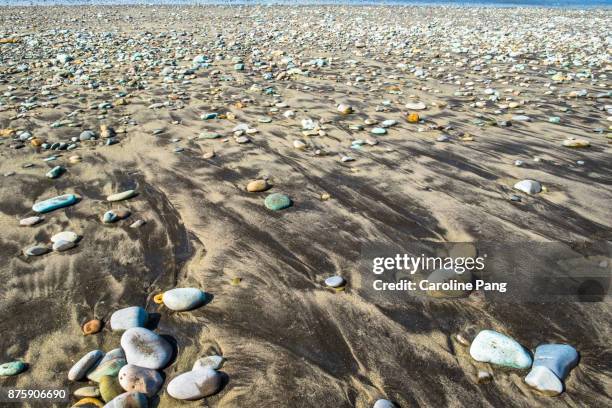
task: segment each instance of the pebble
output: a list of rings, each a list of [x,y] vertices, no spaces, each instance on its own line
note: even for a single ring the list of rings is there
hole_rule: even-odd
[[[102,221],[105,223],[113,223],[126,218],[132,213],[129,210],[125,209],[118,209],[114,210],[110,210],[103,214]]]
[[[136,392],[126,392],[116,397],[104,406],[104,408],[148,408],[148,402],[147,398],[144,394]]]
[[[209,356],[203,357],[195,361],[193,366],[192,371],[209,368],[210,369],[217,370],[222,367],[225,360],[222,356],[216,355]]]
[[[0,377],[14,376],[19,374],[23,372],[27,369],[27,364],[21,361],[13,361],[1,364],[0,365]]]
[[[100,397],[100,391],[98,387],[92,386],[87,386],[85,387],[81,387],[74,391],[73,395],[77,397]]]
[[[354,112],[354,109],[349,105],[343,104],[339,104],[337,108],[338,112],[339,112],[344,115],[346,115],[350,114]]]
[[[557,395],[563,392],[563,383],[572,368],[578,364],[579,356],[577,351],[571,346],[564,344],[544,344],[537,347],[535,351],[532,369],[525,379],[525,382],[539,391],[547,395]]]
[[[146,368],[154,369],[160,369],[166,366],[172,356],[173,352],[172,346],[163,338],[157,334],[147,329],[140,327],[136,327],[128,329],[124,332],[121,338],[121,346],[125,352],[127,363]]]
[[[425,110],[427,107],[425,103],[421,102],[410,102],[405,105],[405,107],[409,110]]]
[[[266,180],[262,179],[257,179],[259,180],[254,180],[248,183],[246,187],[247,191],[250,192],[259,192],[264,191],[270,188],[270,186]]]
[[[107,362],[108,361],[116,359],[124,359],[125,361],[125,355],[122,349],[120,348],[115,348],[105,354],[105,355],[100,362],[99,365],[101,365]]]
[[[337,288],[345,285],[345,279],[340,276],[332,276],[325,279],[325,283],[328,287]]]
[[[59,177],[65,172],[65,168],[61,166],[56,166],[46,173],[46,177],[51,179],[55,179]]]
[[[122,387],[115,376],[104,375],[100,379],[99,384],[99,388],[102,399],[106,402],[109,402],[124,392]]]
[[[116,358],[104,361],[100,361],[96,368],[87,375],[88,379],[95,382],[99,382],[103,376],[107,376],[116,377],[118,373],[123,366],[127,364],[126,360],[122,358]]]
[[[383,135],[387,134],[387,130],[384,128],[380,127],[376,127],[371,130],[371,133],[377,135]]]
[[[287,195],[279,193],[274,193],[267,196],[265,200],[265,204],[266,208],[271,209],[269,210],[276,211],[281,210],[289,207],[292,205],[292,201]]]
[[[96,408],[94,407],[102,408],[104,405],[104,403],[98,399],[93,397],[87,397],[80,400],[71,407],[76,408]]]
[[[78,197],[73,194],[67,194],[48,199],[40,202],[35,203],[32,208],[34,212],[43,213],[52,211],[61,208],[73,205],[78,202]]]
[[[536,194],[541,192],[542,191],[542,187],[540,183],[536,181],[527,179],[517,182],[514,186],[514,188],[523,192],[527,194]]]
[[[397,408],[395,404],[394,405],[391,401],[384,399],[379,399],[374,403],[373,408]]]
[[[130,189],[132,190],[128,190],[121,192],[117,193],[107,196],[107,201],[109,202],[113,202],[125,200],[133,197],[137,195],[137,194],[136,190]]]
[[[139,218],[139,220],[137,220],[130,225],[130,228],[137,229],[135,228],[140,228],[142,226],[147,222]]]
[[[102,327],[102,323],[100,320],[96,319],[92,319],[84,324],[82,328],[83,333],[85,336],[99,333]]]
[[[79,381],[85,378],[90,371],[96,367],[96,366],[104,356],[103,352],[99,350],[93,350],[88,353],[82,357],[79,361],[72,366],[68,373],[68,379],[71,381]]]
[[[53,235],[50,239],[52,243],[55,243],[61,241],[73,242],[73,243],[77,241],[78,239],[79,238],[77,234],[71,231],[63,231],[61,232]]]
[[[143,327],[148,319],[148,314],[142,307],[136,306],[132,306],[115,311],[111,316],[110,321],[112,331],[125,330],[136,327]]]
[[[407,122],[412,123],[418,123],[420,120],[420,116],[416,113],[411,113],[406,116],[406,118]]]
[[[531,367],[532,359],[528,351],[512,338],[492,330],[481,330],[478,334],[470,346],[470,354],[475,360],[518,369],[525,369]]]
[[[21,225],[19,226],[32,226],[37,224],[43,221],[45,217],[37,216],[31,216],[33,217],[28,217],[20,220],[19,224]]]
[[[590,147],[590,142],[586,140],[580,139],[568,139],[562,142],[563,146],[567,147],[576,148],[583,148]]]
[[[43,255],[49,252],[51,250],[47,247],[42,245],[36,245],[31,247],[30,247],[25,250],[24,253],[27,256],[38,256]]]
[[[126,391],[133,391],[142,393],[150,397],[154,396],[161,387],[164,381],[161,375],[155,370],[154,370],[129,364],[121,368],[118,375],[118,380],[122,388]]]
[[[162,300],[165,306],[174,311],[185,311],[194,309],[204,304],[206,300],[206,293],[196,288],[175,288],[163,293]]]
[[[66,251],[76,246],[76,243],[72,241],[59,240],[55,242],[54,242],[52,246],[53,251],[60,252]]]
[[[191,371],[181,374],[171,380],[167,387],[167,391],[170,396],[176,399],[183,400],[197,400],[214,394],[220,389],[222,382],[222,376],[216,371],[209,368],[202,369]]]

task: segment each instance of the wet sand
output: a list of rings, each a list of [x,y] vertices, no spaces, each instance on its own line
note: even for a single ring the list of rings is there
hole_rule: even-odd
[[[223,368],[229,379],[223,390],[205,401],[215,407],[370,407],[377,398],[389,398],[401,406],[606,406],[612,394],[609,302],[561,304],[488,302],[477,296],[451,300],[422,299],[393,303],[372,295],[358,266],[363,246],[427,240],[438,242],[609,241],[611,199],[609,57],[604,41],[611,14],[606,10],[483,9],[410,7],[0,7],[0,37],[17,39],[0,45],[0,128],[17,130],[0,144],[0,281],[0,359],[24,359],[31,367],[21,376],[0,379],[1,387],[78,387],[65,378],[74,361],[91,349],[109,350],[118,346],[120,335],[106,328],[99,334],[83,337],[80,325],[95,317],[105,320],[118,308],[139,305],[159,315],[157,329],[177,342],[178,358],[163,372],[170,378],[190,368],[194,360],[212,350],[228,359]],[[477,364],[454,336],[489,328],[504,332],[532,350],[541,342],[567,342],[581,353],[580,363],[566,380],[566,392],[554,399],[536,394],[523,381],[525,372],[495,368],[492,383],[476,383]],[[153,303],[153,295],[176,286],[196,286],[215,296],[206,306],[188,313],[171,312]],[[48,151],[17,140],[23,129],[46,141],[68,141],[88,129],[98,132],[102,123],[126,131],[117,135],[118,143],[107,147],[102,139],[80,142],[73,151]],[[36,201],[68,192],[83,197],[77,205],[45,214],[45,221],[32,227],[18,226]],[[83,237],[74,250],[27,258],[22,250],[63,230],[73,230]],[[522,179],[536,179],[548,190],[512,202],[513,184]],[[349,128],[368,119],[399,121],[382,137]],[[264,208],[264,198],[277,191],[292,198],[294,206],[276,213]],[[100,217],[107,209],[127,206],[133,215],[115,224],[102,224]],[[257,130],[246,144],[237,144],[231,130],[242,122]],[[153,403],[161,407],[202,406],[202,401],[189,403],[172,400],[163,389]],[[406,122],[407,102],[424,101],[420,124]],[[329,291],[322,282],[330,275],[341,275],[349,282],[344,292]],[[267,176],[273,187],[265,193],[248,193],[246,183]],[[122,203],[106,203],[106,195],[133,188],[139,196]],[[322,134],[304,136],[301,122],[305,117],[321,122]],[[209,56],[211,65],[186,74],[197,54]],[[588,149],[570,149],[561,144],[570,137],[590,141]],[[353,139],[376,139],[379,144],[351,150]],[[44,174],[59,163],[68,171],[52,181]],[[236,118],[200,119],[206,112],[233,113]],[[341,102],[353,106],[355,113],[341,116],[336,108]],[[309,77],[290,71],[279,50]],[[554,82],[550,69],[570,74],[571,79]],[[204,131],[221,133],[224,137],[212,140],[197,138]],[[63,67],[55,58],[62,52],[75,58]],[[487,87],[501,93],[499,101],[488,101]],[[245,71],[236,71],[234,56],[242,58]],[[292,147],[297,138],[308,144],[304,151]],[[546,53],[563,58],[545,66]],[[321,68],[306,63],[318,58],[328,61]],[[495,59],[512,51],[521,52],[510,60]],[[128,228],[137,219],[147,220],[140,229]],[[75,153],[84,159],[76,165],[67,160]],[[512,120],[520,114],[530,116],[530,122]],[[509,128],[495,125],[502,119],[513,122]],[[561,124],[549,123],[549,116],[560,116]],[[53,163],[41,160],[54,154],[60,155]],[[294,119],[282,116],[287,109],[295,112]],[[111,102],[112,108],[98,109],[102,102]],[[587,78],[573,76],[589,68]],[[356,160],[342,163],[343,154]],[[173,74],[160,73],[170,65]]]

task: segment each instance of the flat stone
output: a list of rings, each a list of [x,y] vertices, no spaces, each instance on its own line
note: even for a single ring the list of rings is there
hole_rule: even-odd
[[[145,408],[149,407],[147,398],[144,394],[136,392],[126,392],[116,397],[104,406],[104,408]]]
[[[90,130],[85,130],[87,131],[83,131],[79,136],[79,140],[84,141],[95,140],[96,138],[96,133]]]
[[[562,382],[565,379],[571,369],[577,365],[579,358],[579,354],[572,346],[565,344],[544,344],[538,346],[535,351],[534,358],[533,367],[540,366],[544,366],[551,370]]]
[[[136,327],[143,327],[147,321],[148,317],[148,313],[141,307],[137,306],[133,306],[122,309],[116,311],[111,315],[110,322],[111,329],[114,331],[121,330],[125,330]]]
[[[139,220],[137,220],[130,225],[130,228],[136,229],[134,228],[139,228],[145,224],[147,222],[139,218]]]
[[[216,355],[209,356],[203,357],[197,360],[194,364],[192,370],[204,369],[207,368],[211,369],[216,370],[220,369],[222,367],[225,360],[222,356]]]
[[[75,242],[71,241],[59,240],[54,242],[52,248],[54,251],[61,252],[68,250],[76,246]]]
[[[122,388],[126,391],[130,391],[139,392],[151,397],[155,395],[161,387],[164,381],[161,375],[155,370],[154,370],[129,364],[121,368],[118,376],[118,380]]]
[[[553,396],[561,394],[563,391],[563,383],[550,369],[544,366],[534,366],[525,379],[526,383],[540,392],[546,395]]]
[[[213,394],[219,391],[222,381],[221,375],[215,370],[208,368],[191,371],[181,374],[170,381],[166,390],[171,397],[181,400],[197,400]]]
[[[79,381],[85,378],[89,372],[93,370],[103,357],[104,353],[100,350],[92,350],[81,358],[78,362],[74,364],[68,373],[68,379],[71,381]]]
[[[567,147],[576,148],[581,148],[590,147],[590,142],[586,140],[582,139],[568,139],[562,142],[563,146]]]
[[[37,224],[43,221],[45,217],[37,216],[31,216],[33,217],[28,217],[20,220],[19,223],[20,226],[32,226]]]
[[[343,286],[345,283],[345,279],[340,276],[332,276],[325,279],[325,283],[328,287],[337,288]]]
[[[155,369],[160,369],[166,366],[172,357],[173,351],[172,346],[163,338],[157,334],[147,329],[140,327],[135,327],[129,329],[124,332],[121,338],[121,346],[125,353],[128,363],[146,368]]]
[[[477,361],[490,363],[513,368],[524,369],[529,368],[532,363],[532,359],[529,353],[517,342],[513,339],[507,336],[492,330],[481,330],[473,341],[470,347],[470,355]]]
[[[531,180],[527,179],[517,182],[514,186],[514,188],[528,194],[534,194],[538,193],[542,191],[542,188],[540,183],[534,180]]]
[[[267,182],[266,180],[260,179],[258,180],[254,180],[248,183],[246,187],[247,191],[250,192],[259,192],[264,191],[270,188],[270,186]]]
[[[17,375],[21,373],[27,369],[27,364],[23,362],[19,361],[13,361],[1,364],[0,365],[0,377],[7,376],[13,376]]]
[[[46,173],[46,177],[51,179],[55,179],[59,177],[65,172],[65,168],[61,166],[56,166]]]
[[[292,205],[292,201],[287,195],[279,193],[274,193],[267,196],[265,200],[265,206],[269,209],[275,211],[281,210],[289,207]]]
[[[376,127],[371,130],[371,133],[377,135],[383,135],[387,134],[387,130],[384,128],[380,127]]]
[[[126,360],[122,358],[115,358],[110,360],[105,361],[101,361],[94,370],[90,372],[87,376],[88,379],[95,382],[99,382],[103,376],[107,376],[116,377],[118,374],[121,368],[127,364]]]
[[[379,399],[374,403],[373,408],[396,408],[396,405],[391,402],[391,401],[384,399]]]
[[[409,102],[404,106],[409,110],[425,110],[427,107],[425,103],[421,102]]]
[[[137,194],[136,190],[127,190],[125,191],[113,194],[107,196],[107,201],[109,202],[113,202],[125,200],[133,197],[137,195]]]
[[[102,399],[106,402],[109,402],[124,392],[124,390],[115,376],[104,375],[100,379],[99,384],[99,388]]]
[[[98,387],[92,386],[85,386],[87,387],[83,387],[79,388],[73,392],[74,396],[83,398],[84,397],[100,397],[100,391]]]
[[[74,408],[101,408],[105,405],[102,401],[97,398],[93,397],[85,397],[80,400],[71,407]]]
[[[39,256],[47,253],[51,250],[47,247],[42,245],[37,245],[30,247],[25,250],[24,253],[27,256]]]
[[[206,302],[206,294],[198,288],[176,288],[168,291],[164,292],[162,297],[164,305],[170,309],[176,311],[182,311],[191,310],[200,306]]]
[[[55,242],[61,241],[76,242],[79,238],[77,234],[71,231],[63,231],[53,235],[50,239],[52,243],[57,243]]]
[[[32,208],[36,212],[40,213],[44,213],[48,212],[75,204],[78,200],[77,196],[73,194],[67,194],[48,199],[40,202],[35,203]]]
[[[123,350],[124,349],[118,348],[112,349],[111,351],[107,352],[100,362],[99,365],[101,365],[107,362],[108,361],[116,359],[124,359],[125,361],[125,354]]]

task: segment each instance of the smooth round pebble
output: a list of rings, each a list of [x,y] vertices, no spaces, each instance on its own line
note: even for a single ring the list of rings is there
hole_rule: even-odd
[[[198,307],[205,303],[206,299],[206,293],[196,288],[176,288],[171,290],[164,292],[162,297],[164,305],[170,309],[176,311],[184,311],[193,309]]]
[[[125,353],[127,362],[134,365],[155,370],[160,369],[166,366],[172,357],[173,351],[172,346],[163,338],[157,334],[145,328],[139,327],[135,327],[127,330],[123,333],[120,343]]]
[[[118,382],[125,391],[133,391],[142,393],[150,397],[154,396],[161,387],[164,381],[161,375],[155,370],[154,370],[129,364],[121,368],[118,375]]]
[[[287,195],[279,193],[273,193],[266,197],[265,202],[265,206],[272,211],[276,211],[284,209],[289,207],[293,204],[291,200]]]
[[[222,356],[216,355],[209,356],[203,357],[197,360],[194,364],[192,370],[195,370],[209,368],[214,370],[218,370],[222,367],[225,360]]]
[[[103,358],[104,354],[101,350],[92,350],[81,358],[78,362],[74,364],[68,373],[68,379],[71,381],[78,381],[83,379],[99,362]]]
[[[216,393],[220,388],[222,381],[222,376],[215,370],[207,368],[191,371],[181,374],[170,381],[167,387],[167,391],[170,396],[176,399],[183,400],[197,400]]]
[[[325,279],[325,284],[329,287],[336,288],[344,285],[345,283],[345,279],[340,276],[332,276]]]

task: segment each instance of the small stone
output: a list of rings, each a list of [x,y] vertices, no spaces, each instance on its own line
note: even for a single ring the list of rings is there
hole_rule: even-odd
[[[31,247],[30,247],[25,250],[24,253],[27,256],[38,256],[43,255],[49,252],[51,250],[47,247],[42,245],[36,245]]]
[[[54,242],[52,246],[53,251],[60,252],[66,251],[76,246],[76,243],[72,241],[59,240],[55,242]]]
[[[65,168],[64,168],[61,166],[54,166],[50,171],[46,173],[46,177],[51,179],[55,179],[59,177],[65,172]]]
[[[82,160],[82,158],[80,156],[76,155],[72,156],[70,156],[69,159],[68,159],[71,164],[76,164],[81,162]]]
[[[100,391],[98,387],[92,386],[85,386],[87,387],[82,387],[74,391],[73,395],[77,397],[82,397],[80,398],[87,397],[100,397]]]
[[[206,300],[206,293],[196,288],[176,288],[171,290],[170,290],[163,293],[162,300],[165,306],[174,311],[185,311],[194,309],[204,304]]]
[[[337,108],[338,112],[339,112],[344,115],[346,115],[350,114],[354,112],[353,108],[349,105],[343,104],[339,104]]]
[[[102,399],[106,402],[109,402],[124,392],[124,390],[115,376],[104,375],[100,379],[99,384],[99,388]],[[126,367],[125,365],[122,369]]]
[[[127,364],[126,360],[122,358],[115,358],[110,360],[105,361],[101,361],[96,368],[87,375],[88,379],[95,382],[99,382],[103,376],[107,376],[116,377],[121,368]]]
[[[0,377],[13,376],[17,375],[21,373],[27,369],[27,364],[21,361],[13,361],[1,364],[0,365]]]
[[[395,404],[394,405],[391,401],[384,399],[379,399],[374,403],[373,408],[397,408]]]
[[[74,408],[102,408],[104,405],[104,403],[98,399],[93,397],[87,397],[80,400],[71,407]]]
[[[120,347],[118,348],[112,349],[111,351],[107,352],[100,362],[99,365],[101,365],[107,362],[108,361],[116,359],[121,359],[125,360],[125,355],[122,349]]]
[[[550,369],[544,366],[534,366],[525,378],[525,382],[530,386],[536,389],[546,395],[551,396],[555,396],[561,394],[563,391],[563,383]]]
[[[421,102],[410,102],[405,105],[406,109],[411,110],[425,110],[427,107],[425,103]]]
[[[492,330],[481,330],[472,343],[470,349],[470,355],[477,361],[489,363],[515,368],[522,369],[529,368],[532,363],[532,359],[529,353],[517,342],[514,339]]]
[[[117,209],[115,210],[110,210],[106,212],[103,216],[102,221],[105,223],[113,223],[126,218],[132,213],[128,210],[126,209]]]
[[[85,336],[98,333],[101,330],[102,326],[102,322],[96,318],[85,323],[82,327],[82,331]]]
[[[217,355],[213,355],[198,359],[194,364],[192,370],[195,371],[195,370],[208,368],[210,369],[217,370],[222,367],[225,360],[222,356]]]
[[[307,148],[307,144],[301,140],[294,140],[293,142],[293,146],[294,148],[299,150],[303,150]]]
[[[121,368],[118,376],[118,380],[122,388],[127,391],[132,391],[142,393],[150,397],[154,396],[161,387],[164,381],[161,375],[157,371],[150,369],[129,364]]]
[[[513,122],[514,121],[525,122],[531,122],[532,120],[529,116],[523,115],[516,115],[512,117]]]
[[[238,144],[246,144],[251,142],[251,140],[246,136],[238,136],[240,137],[236,137],[235,140]]]
[[[127,363],[154,370],[160,369],[166,366],[173,354],[172,346],[163,338],[157,334],[147,329],[140,327],[135,327],[129,329],[124,332],[121,338],[121,346],[125,352]]]
[[[272,211],[276,211],[284,209],[289,207],[292,205],[292,201],[287,195],[279,193],[273,193],[266,197],[265,202],[265,206]]]
[[[167,391],[170,396],[176,399],[183,400],[197,400],[216,393],[220,389],[222,381],[221,375],[215,370],[208,368],[191,371],[181,374],[170,381],[167,387]]]
[[[135,228],[140,228],[142,226],[147,222],[139,218],[139,220],[137,220],[130,225],[130,228],[137,229]]]
[[[104,354],[101,350],[93,350],[88,353],[82,357],[79,361],[72,366],[68,373],[68,379],[71,381],[78,381],[84,379],[92,369],[94,369],[101,359],[103,358]]]
[[[477,374],[477,379],[478,383],[482,383],[490,381],[492,379],[492,375],[490,372],[483,370],[479,370]]]
[[[328,287],[337,288],[345,285],[345,279],[340,276],[332,276],[325,279],[325,283]]]
[[[270,188],[270,186],[265,179],[260,179],[249,182],[246,187],[246,188],[248,192],[259,192],[264,191]]]
[[[48,199],[40,202],[35,203],[32,208],[36,212],[40,213],[44,213],[48,212],[75,204],[78,200],[77,196],[73,194],[67,194]]]
[[[406,116],[406,120],[410,123],[418,123],[420,120],[420,118],[418,114],[416,113],[411,113]]]
[[[137,194],[136,190],[127,190],[125,191],[107,196],[107,201],[109,202],[113,202],[125,200],[133,197],[137,195]]]
[[[95,140],[96,138],[96,133],[90,130],[85,130],[87,131],[83,131],[79,136],[79,140],[84,141]]]
[[[376,127],[371,130],[371,133],[377,135],[383,135],[387,134],[387,130],[384,128],[380,127]]]
[[[564,141],[563,142],[563,146],[567,147],[576,148],[583,148],[590,147],[590,142],[586,140],[582,139],[568,139]]]
[[[542,191],[542,187],[540,183],[536,181],[527,179],[516,183],[514,186],[515,189],[519,190],[528,194],[534,194],[538,193]]]
[[[63,231],[61,232],[53,235],[50,239],[53,243],[60,241],[76,242],[79,238],[77,234],[71,231]]]
[[[149,407],[147,398],[144,394],[136,392],[126,392],[116,397],[104,406],[104,408],[145,408]]]
[[[31,216],[33,217],[28,217],[20,220],[19,225],[22,226],[32,226],[39,223],[44,220],[44,217],[38,216]]]
[[[394,126],[398,123],[396,120],[386,120],[382,122],[381,126],[384,128],[388,128]]]
[[[111,315],[110,322],[111,329],[114,331],[125,330],[135,327],[143,327],[148,318],[148,313],[141,307],[137,306],[133,306],[122,309],[116,311]]]

